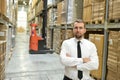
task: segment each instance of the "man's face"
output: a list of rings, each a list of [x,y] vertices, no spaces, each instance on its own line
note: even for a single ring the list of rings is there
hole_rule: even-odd
[[[78,39],[82,38],[83,37],[85,32],[86,32],[86,30],[84,26],[84,23],[80,23],[76,22],[74,23],[73,32],[74,36]]]

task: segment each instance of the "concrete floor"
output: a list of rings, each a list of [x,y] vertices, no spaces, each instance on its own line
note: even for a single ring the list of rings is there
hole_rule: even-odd
[[[14,50],[13,48],[13,53],[11,58],[8,64],[5,69],[6,75],[6,79],[4,80],[61,80],[63,79],[64,67],[60,62],[59,55],[55,53],[51,54],[47,53],[48,54],[29,54],[29,36],[24,33],[18,33],[16,36],[16,42]]]

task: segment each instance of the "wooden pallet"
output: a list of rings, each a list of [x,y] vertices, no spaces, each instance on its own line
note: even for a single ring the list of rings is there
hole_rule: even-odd
[[[111,19],[110,18],[109,23],[119,23],[120,21],[120,19]]]
[[[91,24],[104,24],[104,20],[103,19],[101,20],[95,20],[91,21]]]
[[[85,24],[91,24],[91,21],[85,21]]]
[[[66,25],[68,26],[73,26],[73,23],[69,24]]]
[[[65,26],[67,24],[60,24],[60,26]]]
[[[98,78],[92,77],[96,80],[103,80],[100,78]]]
[[[9,22],[9,18],[4,15],[1,13],[0,14],[0,18],[8,22]]]
[[[73,26],[73,23],[69,24],[59,24],[62,26]]]

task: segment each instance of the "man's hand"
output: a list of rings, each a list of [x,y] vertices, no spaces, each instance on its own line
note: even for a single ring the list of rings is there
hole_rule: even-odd
[[[71,55],[67,53],[66,54],[67,57],[71,57]]]
[[[86,63],[90,61],[90,58],[83,58],[83,63]]]

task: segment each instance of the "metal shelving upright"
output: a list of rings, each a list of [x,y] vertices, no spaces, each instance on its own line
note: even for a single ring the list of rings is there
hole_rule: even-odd
[[[108,22],[107,24],[108,20],[108,7],[109,9],[108,4],[109,4],[108,0],[106,0],[106,8],[105,12],[106,10],[105,14],[106,12],[105,17],[105,22],[104,26],[105,24],[104,29],[104,45],[103,58],[103,64],[102,68],[103,66],[102,71],[102,80],[105,80],[106,78],[106,72],[107,68],[106,70],[107,66],[107,62],[108,48],[108,35],[107,28],[108,24],[107,26]]]

